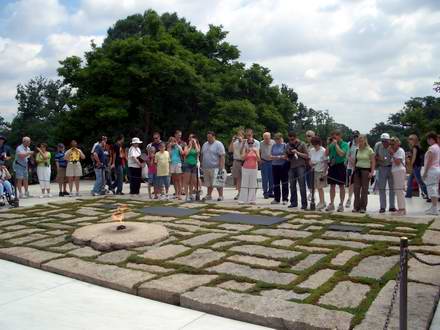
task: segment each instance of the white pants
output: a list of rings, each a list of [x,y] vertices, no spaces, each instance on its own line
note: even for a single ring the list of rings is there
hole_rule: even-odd
[[[257,183],[257,179],[258,169],[250,169],[242,168],[241,188],[240,189],[239,201],[243,203],[255,203],[256,201]]]
[[[48,167],[44,166],[37,166],[37,174],[41,190],[42,189],[50,189],[50,182],[51,168],[49,165]]]
[[[404,193],[405,185],[406,173],[405,169],[400,169],[402,170],[392,171],[393,181],[393,189],[395,193],[396,198],[399,211],[405,209],[405,200]]]
[[[428,171],[426,178],[424,181],[427,188],[427,190],[429,198],[435,197],[439,198],[439,189],[440,173],[440,169],[438,168],[430,168]]]

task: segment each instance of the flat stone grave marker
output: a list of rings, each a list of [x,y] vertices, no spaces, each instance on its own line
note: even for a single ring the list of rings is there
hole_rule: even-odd
[[[205,220],[209,221],[218,222],[235,223],[240,224],[263,225],[268,226],[281,223],[288,220],[285,218],[273,216],[264,216],[247,214],[225,213],[210,218]]]
[[[352,232],[362,232],[364,228],[361,226],[352,225],[342,224],[330,224],[327,229],[333,231]]]
[[[120,206],[115,203],[104,203],[106,204],[101,204],[96,206],[97,208],[112,209],[116,209]]]
[[[140,211],[146,214],[161,216],[176,217],[185,217],[193,215],[201,211],[197,209],[192,209],[173,207],[146,207],[141,209],[140,210]]]

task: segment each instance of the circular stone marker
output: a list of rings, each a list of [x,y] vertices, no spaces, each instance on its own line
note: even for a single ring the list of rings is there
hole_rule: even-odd
[[[168,238],[169,236],[168,230],[163,225],[141,223],[137,222],[125,222],[123,223],[126,228],[122,230],[117,230],[119,223],[111,222],[113,223],[105,223],[86,226],[75,230],[72,235],[73,243],[83,245],[88,245],[97,250],[102,251],[106,251],[117,250],[155,244]]]

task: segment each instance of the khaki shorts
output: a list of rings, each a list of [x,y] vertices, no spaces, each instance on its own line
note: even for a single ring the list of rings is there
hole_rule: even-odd
[[[59,167],[57,171],[56,182],[62,184],[67,182],[66,173],[66,168],[63,167]]]
[[[231,170],[232,177],[235,179],[241,179],[242,173],[242,166],[243,162],[239,160],[233,160],[233,164]]]
[[[206,187],[213,187],[214,175],[214,173],[215,169],[203,169],[203,182]]]
[[[182,164],[180,163],[176,164],[171,164],[170,167],[170,174],[179,174],[183,173],[182,170]]]
[[[66,176],[69,177],[81,177],[82,175],[82,168],[80,162],[74,163],[69,162],[66,169]]]
[[[314,172],[314,188],[317,189],[321,189],[327,187],[327,178],[326,173],[322,172]]]

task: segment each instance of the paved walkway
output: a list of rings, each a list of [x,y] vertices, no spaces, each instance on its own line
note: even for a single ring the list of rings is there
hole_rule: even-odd
[[[66,277],[6,261],[0,259],[0,330],[84,330],[88,329],[99,330],[175,330],[179,329],[190,330],[262,330],[267,328],[211,315],[151,300],[90,284]]]

